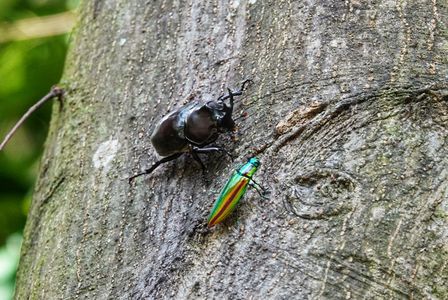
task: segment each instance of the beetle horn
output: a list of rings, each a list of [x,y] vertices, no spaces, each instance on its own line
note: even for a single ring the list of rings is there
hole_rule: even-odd
[[[242,95],[243,92],[248,84],[254,82],[250,79],[246,79],[242,84],[240,90],[233,92],[228,88],[228,93],[227,95],[223,95],[218,98],[217,101],[224,101],[234,96],[238,96]],[[233,107],[233,99],[231,99],[231,103]]]

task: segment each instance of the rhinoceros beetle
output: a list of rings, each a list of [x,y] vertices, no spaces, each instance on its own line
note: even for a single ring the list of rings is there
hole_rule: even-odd
[[[175,159],[179,157],[186,152],[190,152],[195,160],[201,165],[203,172],[206,168],[197,153],[220,152],[225,153],[231,157],[231,153],[220,147],[206,147],[217,140],[220,133],[235,130],[235,123],[232,117],[234,102],[234,96],[241,96],[246,86],[252,80],[245,80],[242,84],[240,90],[233,92],[228,88],[228,95],[222,95],[216,100],[209,101],[205,103],[197,101],[189,103],[170,113],[159,121],[153,132],[150,139],[153,146],[158,154],[163,157],[148,169],[129,178],[129,183],[135,178],[142,175],[149,174],[153,171],[160,165]],[[229,98],[229,106],[224,102]]]

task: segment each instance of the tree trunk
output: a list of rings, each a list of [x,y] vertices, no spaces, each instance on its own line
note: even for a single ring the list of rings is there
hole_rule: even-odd
[[[67,92],[63,107],[56,105],[26,230],[16,288],[16,299],[187,299],[263,299],[420,298],[448,299],[448,149],[447,145],[448,99],[448,2],[431,0],[369,1],[245,1],[136,1],[83,1],[62,85]],[[239,121],[239,136],[235,142],[224,135],[217,142],[233,153],[235,162],[219,155],[203,157],[208,170],[205,180],[198,176],[201,169],[188,154],[129,184],[126,178],[159,160],[148,139],[160,117],[193,99],[212,100],[225,92],[227,87],[236,88],[247,77],[255,81],[236,102],[235,116],[247,111],[248,117]],[[254,178],[271,191],[267,201],[250,189],[230,218],[210,230],[206,226],[207,217],[218,193],[236,167],[254,154],[263,162]]]

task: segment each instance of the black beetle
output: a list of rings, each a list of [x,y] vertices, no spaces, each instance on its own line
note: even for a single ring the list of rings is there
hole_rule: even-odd
[[[197,101],[189,103],[170,113],[159,121],[151,136],[151,142],[158,154],[164,158],[156,162],[148,169],[129,178],[129,183],[135,178],[142,175],[149,174],[153,171],[160,165],[175,159],[187,152],[191,152],[194,159],[198,161],[204,172],[205,168],[197,153],[203,153],[220,151],[225,153],[231,157],[230,153],[220,147],[205,147],[217,139],[220,133],[235,130],[235,123],[232,117],[234,102],[234,96],[241,96],[246,84],[252,80],[245,80],[242,84],[241,89],[235,92],[228,89],[228,94],[220,96],[217,100],[209,101],[205,103]],[[223,102],[229,98],[229,105]]]

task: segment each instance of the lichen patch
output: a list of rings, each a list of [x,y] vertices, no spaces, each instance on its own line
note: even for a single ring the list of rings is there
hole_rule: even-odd
[[[110,164],[114,158],[117,152],[120,147],[119,141],[115,139],[113,140],[108,140],[100,144],[93,156],[92,160],[93,164],[96,169],[103,169],[103,171],[108,171],[110,167]]]

